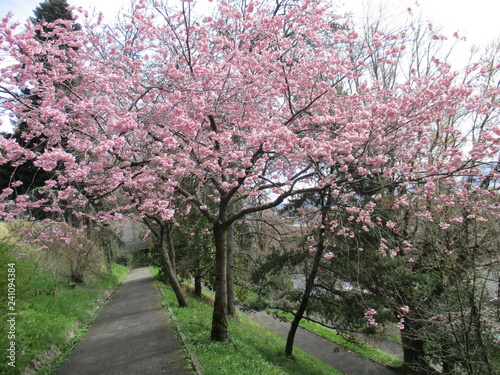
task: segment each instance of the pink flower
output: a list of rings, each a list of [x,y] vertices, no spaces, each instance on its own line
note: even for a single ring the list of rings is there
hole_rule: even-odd
[[[388,221],[386,224],[387,227],[391,229],[394,229],[396,225],[396,223],[391,221]]]
[[[403,314],[407,314],[411,311],[410,310],[409,306],[405,305],[399,309],[403,312],[402,313],[398,313],[397,318],[398,316],[399,321],[397,325],[400,330],[406,329],[405,328],[405,315]]]
[[[367,309],[364,314],[365,318],[367,319],[369,324],[373,326],[378,326],[378,324],[375,320],[374,316],[378,314],[376,310],[371,308],[369,309]]]
[[[426,183],[424,187],[425,190],[428,195],[433,195],[435,192],[435,184],[431,181],[430,181]]]
[[[450,226],[450,224],[441,222],[439,225],[442,230],[445,230],[449,228]]]
[[[329,260],[335,258],[335,254],[331,252],[329,252],[325,254],[324,257],[325,259]]]

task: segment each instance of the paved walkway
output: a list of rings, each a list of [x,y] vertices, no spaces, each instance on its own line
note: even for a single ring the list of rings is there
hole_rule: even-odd
[[[397,375],[398,373],[365,357],[349,351],[342,347],[322,338],[317,335],[299,327],[295,336],[294,345],[347,375]],[[290,322],[283,322],[264,311],[259,312],[245,313],[253,320],[286,340],[290,326]]]
[[[155,286],[149,268],[139,268],[133,270],[103,308],[82,340],[58,370],[57,375],[136,375],[140,374],[151,375],[163,374],[174,375],[185,375],[192,374],[189,363],[182,357],[180,346],[173,328],[168,326],[167,315],[161,304],[161,297],[159,291]]]

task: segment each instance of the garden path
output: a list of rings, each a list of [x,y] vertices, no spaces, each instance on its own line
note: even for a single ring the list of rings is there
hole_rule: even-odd
[[[129,275],[103,308],[82,340],[78,344],[72,354],[66,359],[58,370],[57,375],[136,375],[140,374],[155,375],[163,374],[174,375],[187,375],[193,373],[187,360],[183,358],[180,349],[181,344],[177,340],[174,328],[169,326],[166,312],[161,303],[160,293],[153,281],[152,275],[148,267],[132,269]]]

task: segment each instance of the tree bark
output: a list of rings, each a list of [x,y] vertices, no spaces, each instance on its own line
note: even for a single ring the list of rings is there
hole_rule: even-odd
[[[285,353],[288,356],[292,356],[293,351],[295,334],[307,308],[311,293],[313,289],[315,280],[318,272],[319,266],[324,249],[324,243],[326,223],[331,200],[328,191],[322,193],[321,202],[322,200],[322,211],[321,224],[317,246],[310,273],[307,278],[304,293],[301,302],[292,322],[287,338]],[[329,195],[327,195],[326,203],[324,203],[325,193]]]
[[[188,307],[188,304],[176,275],[175,269],[173,267],[171,263],[169,255],[168,246],[166,246],[165,241],[162,241],[160,245],[161,247],[161,255],[164,267],[166,278],[166,282],[170,284],[176,296],[180,308],[181,307]]]
[[[318,250],[316,251],[311,271],[307,279],[304,293],[299,307],[295,315],[290,328],[287,338],[285,353],[288,356],[292,356],[293,351],[295,334],[307,308],[311,293],[317,273],[322,254],[322,252],[318,247]]]
[[[202,281],[201,262],[200,260],[201,256],[201,252],[199,244],[197,247],[197,252],[195,262],[194,286],[195,287],[194,294],[199,297],[202,297]]]
[[[215,299],[213,312],[211,338],[212,340],[222,342],[228,340],[228,308],[227,285],[227,228],[220,224],[214,224],[215,253],[216,274],[215,285]]]
[[[235,300],[234,285],[234,270],[233,266],[234,258],[234,234],[232,226],[228,228],[227,241],[227,286],[228,308],[228,316],[236,316]]]
[[[174,227],[173,223],[168,223],[168,224],[165,231],[165,235],[168,247],[168,253],[171,265],[176,274],[175,248],[173,240],[173,232],[175,227]]]
[[[431,370],[425,358],[424,345],[424,341],[417,338],[413,337],[412,330],[418,331],[418,327],[409,328],[409,327],[419,325],[405,316],[405,328],[401,332],[403,351],[404,366],[411,370],[415,375],[425,375],[429,374]]]

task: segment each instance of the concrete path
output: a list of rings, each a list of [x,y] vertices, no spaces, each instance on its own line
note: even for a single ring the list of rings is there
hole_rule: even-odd
[[[193,374],[187,360],[183,358],[173,327],[169,327],[166,313],[161,304],[161,298],[159,290],[155,287],[149,268],[139,268],[133,270],[103,308],[82,340],[58,370],[57,375],[137,375],[141,374],[150,375],[164,374],[173,375],[184,375]]]
[[[299,327],[295,339],[294,345],[333,367],[347,375],[398,375],[396,372],[365,357],[349,351],[340,346],[338,346],[329,341],[322,338],[317,335]],[[283,322],[264,311],[260,312],[245,313],[253,320],[286,340],[290,326],[290,322]]]

